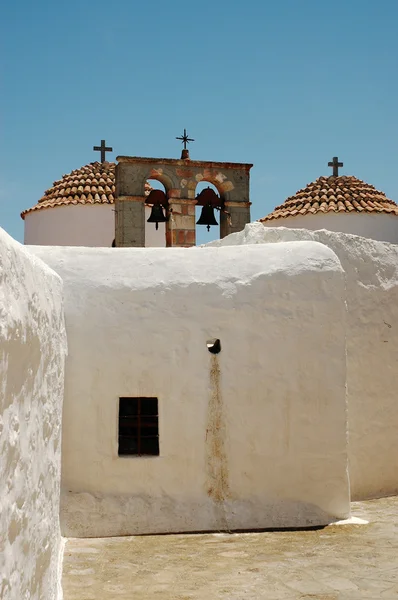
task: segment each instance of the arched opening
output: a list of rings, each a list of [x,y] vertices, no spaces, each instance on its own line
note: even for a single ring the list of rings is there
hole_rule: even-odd
[[[162,182],[156,179],[147,179],[145,187],[145,192],[148,196],[150,189],[147,194],[148,186],[152,189],[158,189],[165,192],[166,194],[166,189]]]
[[[195,208],[196,238],[196,244],[198,245],[219,239],[220,237],[220,208],[223,201],[216,186],[208,181],[202,181],[196,186],[195,193],[195,199],[199,200]],[[204,224],[202,225],[197,222],[201,220]],[[206,203],[206,208],[202,205]],[[213,223],[213,218],[215,219]]]
[[[146,205],[145,206],[145,247],[166,247],[166,222],[167,212],[166,208],[167,200],[167,194],[165,186],[159,180],[150,178],[146,181],[145,186]]]

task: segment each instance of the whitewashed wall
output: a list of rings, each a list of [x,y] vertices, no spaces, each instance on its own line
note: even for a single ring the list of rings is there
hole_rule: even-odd
[[[277,219],[263,223],[264,226],[272,228],[279,227],[306,229],[313,231],[324,229],[331,231],[347,233],[389,243],[398,244],[398,216],[389,214],[385,214],[359,213],[355,212],[347,213],[336,213],[332,212],[324,213],[320,212],[314,215],[311,214]]]
[[[315,240],[327,245],[337,254],[346,273],[347,304],[348,308],[347,333],[347,393],[349,413],[349,469],[352,499],[360,499],[398,494],[398,289],[398,246],[340,233],[279,228],[265,228],[259,223],[252,223],[243,231],[212,244],[217,246],[274,242],[283,242],[295,240]]]
[[[25,215],[24,224],[24,244],[29,245],[46,245],[102,247],[110,247],[115,237],[114,205],[108,204],[87,205],[69,205],[37,210]],[[147,247],[165,247],[165,224],[160,222],[157,231],[154,224],[145,222],[145,238]],[[151,211],[150,207],[145,206],[145,220],[150,216]]]
[[[60,473],[61,461],[61,423],[66,345],[62,304],[62,283],[57,275],[0,229],[0,515],[0,599],[5,600],[54,600],[60,597],[61,540],[59,522]]]
[[[305,242],[242,248],[144,249],[30,248],[60,274],[64,280],[69,354],[67,362],[63,438],[63,473],[62,528],[66,536],[102,536],[158,532],[305,526],[326,523],[349,515],[349,487],[347,479],[345,369],[345,299],[343,271],[334,253],[321,244]],[[117,457],[118,396],[158,396],[160,416],[160,457]],[[223,350],[215,357],[206,348],[207,338],[220,338]]]

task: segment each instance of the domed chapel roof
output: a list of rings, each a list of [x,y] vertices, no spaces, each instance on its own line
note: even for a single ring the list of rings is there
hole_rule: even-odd
[[[362,181],[352,176],[330,176],[328,177],[321,177],[300,190],[293,196],[289,197],[284,203],[278,206],[269,214],[258,221],[263,222],[288,217],[321,213],[382,213],[398,215],[398,205],[387,197],[383,192],[379,191],[373,186]]]
[[[75,170],[68,174],[63,176],[60,180],[54,182],[52,187],[45,191],[44,195],[35,206],[22,212],[20,216],[24,219],[25,215],[33,211],[60,206],[83,204],[113,204],[115,200],[115,163],[106,161],[104,162],[94,162]],[[145,187],[146,195],[153,188],[146,182]]]

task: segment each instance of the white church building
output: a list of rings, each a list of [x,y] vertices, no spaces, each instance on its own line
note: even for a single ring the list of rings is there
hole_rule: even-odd
[[[53,183],[36,205],[22,212],[21,216],[24,220],[24,243],[28,245],[104,247],[112,247],[115,236],[115,163],[106,161],[102,162],[96,161],[73,171]],[[146,223],[146,238],[148,246],[157,247],[165,247],[165,223],[159,223],[159,228],[155,229],[154,224]],[[150,218],[151,208],[148,204],[145,208],[146,219]],[[152,187],[146,183],[146,194],[149,195]]]
[[[103,155],[103,162],[96,161],[73,171],[54,182],[34,206],[23,211],[21,216],[24,220],[24,244],[29,245],[112,247],[115,239],[115,200],[116,194],[115,179],[116,163],[106,161]],[[398,229],[397,225],[398,205],[373,186],[352,176],[339,174],[339,168],[344,166],[335,156],[328,166],[333,167],[333,175],[320,177],[287,199],[259,221],[266,227],[283,227],[315,231],[325,229],[398,244]],[[145,212],[145,247],[166,247],[166,222],[160,222],[157,228],[149,221],[153,205],[148,197],[152,189],[149,182],[145,181]],[[203,171],[186,194],[195,205],[197,201],[194,194],[197,184],[207,180],[218,188],[220,196],[225,195],[226,185],[222,186],[224,174],[218,179]],[[167,177],[157,169],[150,168],[147,177],[167,185]]]
[[[180,160],[118,157],[117,167],[105,162],[87,166],[58,181],[34,208],[25,212],[25,247],[0,230],[1,427],[0,431],[2,495],[0,590],[16,585],[21,597],[60,599],[61,536],[91,537],[139,534],[322,526],[350,516],[350,501],[398,493],[398,385],[398,247],[392,243],[398,207],[379,192],[352,177],[334,176],[318,180],[261,222],[250,223],[249,164],[194,161],[187,155]],[[195,248],[195,204],[202,201],[204,222],[211,221],[214,208],[220,209],[220,241]],[[148,222],[148,179],[158,179],[166,187],[157,214],[159,228]],[[356,231],[341,232],[334,220],[344,215],[361,223]],[[197,183],[207,181],[219,192],[197,195]],[[159,248],[147,231],[147,224],[163,238]],[[322,231],[311,226],[319,213],[324,219]],[[94,233],[93,210],[101,227]],[[300,218],[300,227],[283,227]]]
[[[398,209],[397,204],[373,186],[352,176],[339,175],[339,167],[344,167],[335,156],[328,166],[333,166],[333,176],[320,177],[287,199],[282,205],[278,206],[269,214],[260,220],[265,227],[284,227],[298,229],[302,228],[314,231],[325,229],[326,230],[352,234],[372,239],[398,244],[398,229],[397,225]]]

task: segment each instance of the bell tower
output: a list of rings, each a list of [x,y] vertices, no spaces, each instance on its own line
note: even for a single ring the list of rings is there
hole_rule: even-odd
[[[145,247],[145,203],[153,206],[151,215],[148,221],[155,227],[158,222],[166,221],[166,247],[190,247],[196,244],[195,205],[202,205],[202,212],[198,225],[215,225],[214,209],[220,212],[220,237],[242,230],[250,220],[249,175],[252,164],[199,161],[190,159],[186,144],[192,141],[184,129],[184,135],[180,137],[184,145],[181,159],[153,158],[122,156],[117,156],[116,177],[115,222],[115,243],[117,247]],[[148,179],[158,180],[164,185],[166,193],[145,195],[145,184]],[[206,189],[196,196],[196,187],[199,182],[208,182],[216,186],[219,196],[212,190]]]

